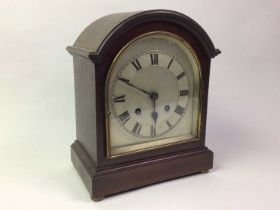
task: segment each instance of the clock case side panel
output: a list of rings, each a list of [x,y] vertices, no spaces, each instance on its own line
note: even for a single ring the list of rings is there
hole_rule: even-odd
[[[106,142],[106,116],[100,114],[98,121],[104,127],[97,131],[101,132],[97,135],[101,138],[97,138],[99,147],[98,158],[98,166],[101,170],[111,165],[120,164],[129,161],[134,161],[170,153],[174,153],[185,150],[189,150],[195,148],[201,148],[201,150],[205,150],[205,133],[206,125],[207,107],[208,85],[210,69],[210,58],[202,48],[200,44],[191,33],[188,33],[183,27],[167,21],[158,20],[137,25],[137,27],[132,27],[124,31],[124,33],[118,38],[113,40],[110,45],[112,47],[102,57],[102,65],[96,64],[96,77],[100,80],[96,80],[97,86],[100,90],[105,90],[106,82],[106,77],[112,61],[125,44],[131,40],[144,33],[148,33],[152,31],[161,31],[173,33],[187,40],[196,53],[200,62],[201,68],[201,85],[200,89],[201,111],[201,119],[200,124],[199,137],[197,140],[170,145],[151,150],[114,158],[107,158],[106,150],[108,146],[103,142]],[[97,113],[105,113],[105,108],[104,104],[105,100],[105,93],[103,94],[98,106]],[[96,61],[95,58],[92,59]]]
[[[75,99],[76,121],[76,141],[72,144],[80,144],[88,154],[92,161],[96,164],[97,162],[97,133],[96,128],[97,124],[96,119],[96,100],[95,95],[96,95],[95,72],[95,64],[88,58],[77,55],[73,55],[74,70],[75,90]]]

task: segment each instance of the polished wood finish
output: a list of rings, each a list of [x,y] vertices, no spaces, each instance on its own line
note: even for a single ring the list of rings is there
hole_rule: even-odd
[[[196,173],[208,171],[213,165],[213,153],[205,147],[201,147],[188,151],[175,152],[167,155],[163,155],[149,158],[141,159],[141,161],[132,161],[118,165],[113,166],[106,169],[98,170],[98,169],[90,157],[79,142],[77,141],[71,145],[71,155],[72,161],[76,169],[83,180],[91,196],[94,201],[100,201],[106,196],[133,189],[160,182]]]
[[[221,52],[215,49],[210,39],[201,27],[188,17],[176,12],[163,10],[154,10],[135,14],[118,25],[105,37],[97,52],[88,52],[72,47],[66,48],[74,57],[75,81],[76,108],[77,128],[77,141],[72,145],[71,150],[72,161],[90,193],[93,200],[99,200],[108,195],[183,176],[208,170],[212,168],[213,162],[213,153],[205,147],[205,141],[208,91],[210,68],[210,60]],[[137,153],[109,159],[106,156],[105,89],[106,79],[111,63],[117,54],[127,42],[144,33],[153,31],[164,31],[173,33],[181,37],[192,46],[197,56],[201,66],[201,74],[200,97],[202,109],[201,116],[201,126],[198,140],[171,145],[152,150]]]

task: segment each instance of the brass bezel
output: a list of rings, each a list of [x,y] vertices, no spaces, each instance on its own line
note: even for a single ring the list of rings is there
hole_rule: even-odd
[[[126,156],[145,151],[148,151],[164,147],[167,147],[172,145],[183,144],[181,143],[191,142],[199,140],[200,136],[201,126],[201,113],[202,109],[201,96],[202,93],[201,88],[202,83],[201,68],[198,58],[195,52],[191,46],[181,37],[173,33],[168,32],[164,31],[153,31],[151,32],[145,33],[139,36],[138,36],[131,40],[123,46],[121,50],[118,52],[110,66],[108,73],[106,77],[105,88],[105,106],[106,128],[106,155],[108,159],[119,157]],[[170,36],[180,41],[181,42],[189,49],[193,56],[195,60],[198,67],[199,79],[199,106],[198,115],[197,138],[196,138],[181,140],[171,143],[167,143],[162,145],[151,147],[139,149],[119,154],[113,155],[111,155],[110,141],[109,136],[110,131],[109,126],[109,122],[108,118],[110,114],[109,105],[107,97],[108,87],[108,80],[111,73],[111,71],[119,57],[128,46],[137,40],[150,35],[155,35],[153,34],[158,34]],[[173,137],[168,139],[174,140],[182,138],[180,137]]]

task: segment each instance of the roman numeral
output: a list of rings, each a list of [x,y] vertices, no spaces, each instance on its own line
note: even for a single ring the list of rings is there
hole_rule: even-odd
[[[122,95],[114,98],[114,102],[125,102],[125,95]]]
[[[172,128],[172,126],[170,122],[166,120],[166,122],[169,128]]]
[[[182,78],[184,75],[185,77],[185,72],[183,72],[176,77],[177,79],[178,80]]]
[[[178,105],[177,104],[175,111],[177,114],[182,115],[183,114],[185,109],[182,107]]]
[[[158,54],[150,54],[151,61],[151,65],[158,65]]]
[[[180,96],[184,96],[188,95],[188,90],[180,90]]]
[[[175,58],[172,58],[169,63],[167,67],[169,69],[174,59]]]
[[[156,136],[156,133],[155,126],[151,125],[151,136],[154,137]]]
[[[137,58],[135,61],[132,61],[132,65],[134,66],[137,71],[138,71],[142,68]]]
[[[123,112],[121,115],[118,116],[122,124],[128,123],[126,122],[130,119],[130,115],[129,115],[128,111]]]
[[[142,126],[138,121],[134,126],[132,130],[132,133],[135,135],[139,135],[139,134],[141,130]]]

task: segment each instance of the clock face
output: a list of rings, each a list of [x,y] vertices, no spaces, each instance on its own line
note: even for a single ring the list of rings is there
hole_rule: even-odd
[[[197,139],[198,135],[200,112],[199,91],[200,69],[198,61],[191,47],[180,38],[173,34],[162,32],[154,32],[140,36],[133,40],[124,47],[116,57],[111,67],[108,75],[106,88],[107,114],[107,134],[108,156],[112,157],[144,150]]]

